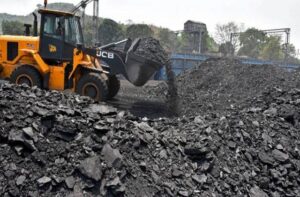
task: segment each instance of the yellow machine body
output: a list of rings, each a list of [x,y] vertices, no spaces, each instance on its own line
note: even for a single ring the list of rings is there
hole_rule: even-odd
[[[65,74],[66,66],[71,62],[64,62],[60,64],[56,65],[49,65],[45,63],[39,54],[39,37],[19,36],[8,36],[4,35],[0,37],[0,78],[5,79],[9,79],[12,73],[18,66],[27,65],[31,66],[38,70],[41,76],[49,75],[48,86],[50,90],[65,90]],[[75,72],[77,67],[80,66],[101,69],[100,63],[98,66],[95,66],[91,59],[88,55],[84,55],[82,52],[78,52],[75,48],[74,53],[72,71],[68,77],[69,79],[72,75],[75,85],[80,77],[80,72]],[[16,46],[17,42],[17,53],[15,50]],[[72,89],[74,90],[74,86]]]
[[[7,79],[16,84],[25,84],[51,90],[60,90],[71,89],[75,92],[84,96],[88,96],[97,101],[103,101],[113,98],[118,92],[120,88],[120,82],[116,75],[121,74],[133,84],[137,86],[142,86],[149,80],[154,73],[163,66],[159,63],[151,61],[146,58],[135,55],[134,52],[139,45],[141,39],[137,39],[133,42],[129,39],[109,44],[104,46],[88,48],[84,46],[84,40],[80,20],[80,18],[73,13],[44,9],[37,10],[41,16],[40,23],[40,31],[37,30],[38,22],[36,14],[34,13],[33,33],[31,37],[29,25],[26,24],[25,36],[0,35],[0,79]],[[121,44],[125,45],[123,50],[115,50],[112,48]],[[104,63],[100,65],[100,58]]]

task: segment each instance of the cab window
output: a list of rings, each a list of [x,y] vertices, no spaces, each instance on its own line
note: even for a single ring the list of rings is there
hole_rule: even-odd
[[[74,45],[78,43],[83,43],[82,34],[81,30],[80,32],[80,27],[79,20],[75,17],[67,17],[64,22],[65,32],[65,40],[67,43],[74,44]]]
[[[64,24],[64,17],[60,16],[60,17],[54,15],[50,15],[50,14],[45,16],[44,31],[43,31],[46,36],[49,36],[57,39],[61,39],[63,38]]]

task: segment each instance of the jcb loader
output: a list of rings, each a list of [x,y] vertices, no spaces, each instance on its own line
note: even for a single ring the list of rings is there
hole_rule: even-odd
[[[61,90],[69,89],[81,95],[88,96],[97,101],[104,101],[114,97],[120,89],[120,83],[116,75],[120,74],[133,84],[137,86],[141,86],[145,84],[154,73],[162,67],[161,64],[133,54],[139,44],[139,39],[132,41],[129,39],[115,43],[100,47],[88,48],[84,47],[84,40],[79,17],[72,13],[58,11],[46,9],[39,9],[38,11],[41,16],[41,21],[39,35],[37,29],[37,17],[34,13],[33,36],[18,36],[0,35],[0,78],[5,79],[9,79],[12,83],[21,84],[25,83],[30,86],[37,86],[41,88],[53,90]],[[121,44],[124,46],[122,50],[115,50],[114,47]],[[30,25],[25,25],[27,34],[30,32]]]

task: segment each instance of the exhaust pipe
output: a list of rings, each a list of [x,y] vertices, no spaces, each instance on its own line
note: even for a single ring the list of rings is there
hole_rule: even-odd
[[[37,17],[36,13],[33,12],[34,19],[33,26],[33,36],[38,36],[38,32],[37,28],[38,24]]]
[[[24,24],[25,30],[25,36],[30,36],[30,32],[31,24]]]

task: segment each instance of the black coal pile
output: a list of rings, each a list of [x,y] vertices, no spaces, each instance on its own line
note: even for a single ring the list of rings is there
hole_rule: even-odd
[[[300,135],[299,131],[300,89],[287,90],[275,88],[266,91],[263,95],[253,99],[242,108],[232,108],[221,113],[208,113],[204,116],[195,116],[172,119],[165,118],[157,119],[138,118],[104,104],[94,102],[87,98],[55,91],[48,92],[35,88],[31,89],[25,86],[16,86],[9,84],[0,85],[0,195],[5,196],[256,196],[299,196],[300,190]]]
[[[135,52],[134,52],[135,54],[145,58],[161,64],[164,65],[167,63],[168,59],[168,55],[161,45],[160,45],[159,41],[151,37],[145,37],[147,38],[142,38]]]
[[[205,113],[211,111],[215,111],[220,112],[226,109],[238,106],[248,99],[259,95],[267,89],[271,87],[276,87],[288,89],[300,86],[300,77],[299,72],[290,72],[275,65],[251,65],[243,64],[237,60],[220,58],[221,59],[210,59],[201,64],[200,65],[181,74],[176,79],[180,100],[182,107],[182,113],[186,115],[192,114]],[[165,86],[161,85],[153,89],[148,90],[152,96],[158,96],[166,94],[167,90]]]

